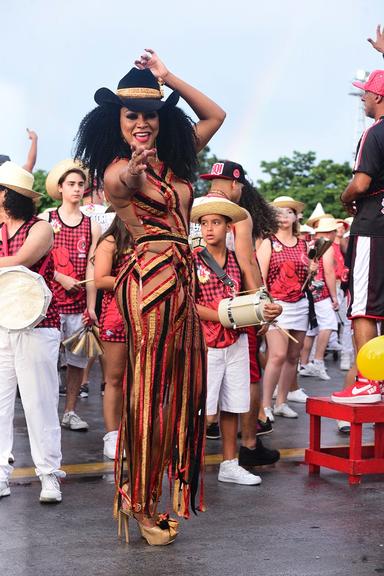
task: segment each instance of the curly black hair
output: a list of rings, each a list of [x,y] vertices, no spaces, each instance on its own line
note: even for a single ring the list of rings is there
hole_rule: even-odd
[[[250,213],[253,225],[252,233],[253,239],[261,238],[263,239],[277,232],[278,228],[278,222],[276,212],[257,190],[256,188],[249,180],[245,179],[239,204]]]
[[[80,124],[75,140],[74,157],[84,163],[90,169],[90,181],[97,180],[97,186],[101,186],[105,170],[115,158],[131,158],[131,148],[122,138],[120,123],[120,107],[115,104],[106,103],[95,108],[84,117]],[[158,111],[159,119],[159,133],[156,141],[158,158],[170,168],[178,178],[186,180],[193,180],[197,169],[196,137],[193,121],[178,107],[165,107]]]
[[[5,190],[5,192],[3,204],[3,208],[8,217],[19,220],[29,221],[35,214],[37,210],[33,199],[15,191],[15,190],[5,187],[0,187]]]

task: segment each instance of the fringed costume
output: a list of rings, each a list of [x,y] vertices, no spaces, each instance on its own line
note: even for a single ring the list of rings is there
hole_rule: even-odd
[[[190,508],[194,511],[203,508],[202,482],[200,473],[203,462],[206,388],[206,351],[201,325],[194,302],[195,281],[192,256],[188,243],[189,215],[192,202],[192,189],[188,183],[177,178],[159,163],[147,169],[145,188],[134,195],[129,205],[116,211],[131,233],[134,241],[133,253],[116,282],[116,292],[128,333],[128,361],[124,395],[124,407],[120,432],[119,455],[116,465],[116,512],[128,504],[132,511],[154,517],[161,494],[164,471],[168,473],[173,510],[180,516],[188,517]],[[198,505],[196,501],[199,484],[201,488]],[[125,449],[126,461],[122,458]]]

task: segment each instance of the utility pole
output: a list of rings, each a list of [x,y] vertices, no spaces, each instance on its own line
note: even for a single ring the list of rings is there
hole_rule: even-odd
[[[362,134],[366,128],[366,117],[364,109],[364,105],[361,99],[362,91],[357,89],[353,89],[353,91],[348,94],[352,96],[357,97],[357,104],[355,116],[354,127],[353,144],[352,157],[354,162],[357,146],[360,138]],[[366,82],[368,78],[370,73],[366,70],[358,69],[355,73],[355,77],[354,79],[362,82]]]

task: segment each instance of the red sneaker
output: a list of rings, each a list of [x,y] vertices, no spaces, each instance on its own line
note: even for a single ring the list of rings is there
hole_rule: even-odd
[[[364,403],[375,403],[381,401],[381,389],[380,382],[366,379],[361,377],[356,377],[355,383],[341,391],[332,393],[331,398],[335,403],[347,404]]]

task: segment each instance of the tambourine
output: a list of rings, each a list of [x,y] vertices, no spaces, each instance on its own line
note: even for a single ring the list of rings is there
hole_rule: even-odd
[[[23,266],[8,267],[0,268],[0,327],[13,331],[31,329],[38,325],[46,316],[47,311],[52,298],[52,294],[47,285],[43,277],[39,274],[34,272]]]

